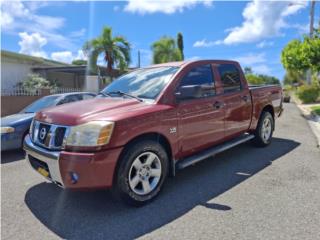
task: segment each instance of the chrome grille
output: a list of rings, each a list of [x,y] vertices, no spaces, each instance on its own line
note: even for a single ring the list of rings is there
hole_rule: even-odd
[[[69,131],[69,127],[65,126],[58,125],[52,124],[36,121],[33,121],[33,126],[31,126],[32,130],[32,141],[36,144],[45,148],[55,150],[63,149],[66,138]]]

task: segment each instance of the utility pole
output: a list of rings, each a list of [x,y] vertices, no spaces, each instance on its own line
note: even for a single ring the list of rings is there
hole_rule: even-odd
[[[138,50],[138,68],[140,68],[141,67],[140,62],[140,50]]]
[[[311,0],[310,13],[310,31],[309,35],[311,39],[313,38],[314,28],[314,15],[315,5],[316,1],[315,0]],[[307,72],[306,81],[307,79],[307,84],[310,85],[311,83],[312,74],[311,69],[308,69]]]
[[[314,30],[314,17],[315,3],[316,3],[315,0],[313,0],[311,1],[310,14],[310,38],[314,37],[313,36]]]

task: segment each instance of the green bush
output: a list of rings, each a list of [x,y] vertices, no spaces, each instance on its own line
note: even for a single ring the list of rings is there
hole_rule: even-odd
[[[317,101],[318,97],[320,97],[320,89],[318,86],[314,85],[303,85],[299,87],[298,86],[297,95],[302,102],[305,103],[312,103]]]

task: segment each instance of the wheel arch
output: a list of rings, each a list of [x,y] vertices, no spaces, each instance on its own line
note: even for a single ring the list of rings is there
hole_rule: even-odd
[[[172,147],[167,137],[160,133],[154,132],[147,132],[149,133],[144,133],[137,136],[131,139],[125,144],[123,149],[116,164],[115,173],[119,170],[120,160],[126,152],[128,150],[129,146],[137,142],[144,140],[152,140],[158,142],[163,146],[165,150],[168,155],[169,163],[169,172],[171,176],[174,175],[175,170],[174,165],[175,161],[174,163],[172,152]],[[114,180],[115,182],[115,178],[117,174],[114,174]]]
[[[272,115],[273,119],[273,128],[272,130],[276,129],[275,128],[275,115],[273,106],[271,104],[267,104],[269,105],[264,106],[260,113],[259,117],[259,121],[263,113],[264,112],[268,112]]]

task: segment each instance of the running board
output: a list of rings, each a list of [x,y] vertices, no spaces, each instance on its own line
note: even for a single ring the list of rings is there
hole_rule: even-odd
[[[225,143],[215,146],[200,153],[186,158],[177,162],[176,165],[176,169],[182,169],[196,163],[206,159],[226,150],[227,150],[233,147],[248,141],[254,138],[254,135],[250,134],[244,134]]]

